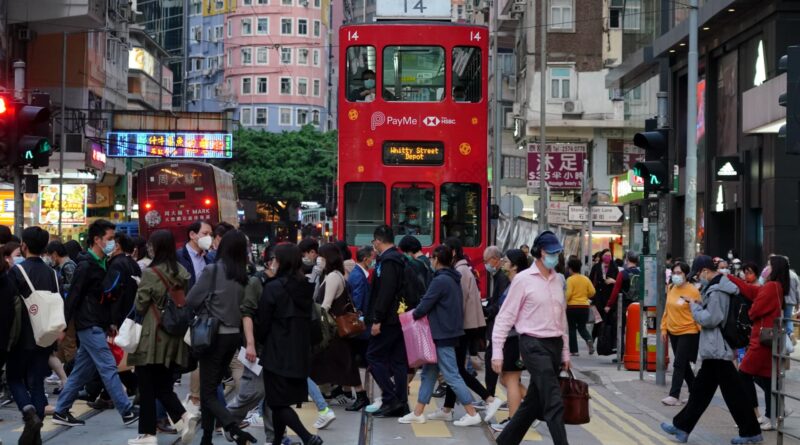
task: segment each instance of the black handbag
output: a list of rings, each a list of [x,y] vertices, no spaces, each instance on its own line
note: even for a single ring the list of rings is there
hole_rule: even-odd
[[[215,341],[219,325],[219,320],[211,315],[208,305],[211,300],[216,294],[216,286],[217,266],[215,265],[211,270],[212,275],[211,286],[202,306],[199,309],[191,323],[190,328],[191,347],[193,355],[200,357],[209,352]]]
[[[192,320],[192,314],[190,309],[186,307],[185,292],[182,287],[175,286],[171,286],[164,276],[156,267],[151,268],[162,282],[167,290],[164,306],[156,311],[154,307],[154,313],[157,313],[157,321],[163,331],[172,336],[183,337],[189,327]]]

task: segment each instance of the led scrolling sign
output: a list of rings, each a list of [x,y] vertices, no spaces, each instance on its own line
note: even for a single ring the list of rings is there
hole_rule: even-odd
[[[231,158],[233,149],[232,134],[228,133],[205,133],[163,132],[118,131],[108,133],[107,157],[160,158],[202,158]]]
[[[410,165],[433,166],[439,166],[444,164],[444,146],[443,142],[421,141],[410,142],[406,141],[386,141],[383,145],[383,163],[386,165]]]

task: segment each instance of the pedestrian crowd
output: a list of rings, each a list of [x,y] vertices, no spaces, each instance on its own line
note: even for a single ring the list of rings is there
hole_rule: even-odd
[[[568,444],[559,376],[571,368],[571,358],[579,355],[579,336],[590,354],[611,355],[618,351],[618,322],[624,327],[626,307],[638,298],[639,256],[629,251],[619,265],[609,250],[596,253],[587,275],[576,256],[565,257],[559,238],[549,230],[538,234],[531,247],[503,250],[491,245],[482,254],[487,277],[480,277],[459,238],[449,238],[425,255],[418,237],[398,235],[387,225],[375,227],[372,244],[352,250],[344,242],[324,243],[312,238],[268,247],[258,259],[247,236],[229,224],[198,221],[187,227],[184,239],[177,240],[171,231],[157,230],[146,239],[128,237],[107,220],[97,220],[88,227],[85,250],[77,241],[59,242],[38,226],[25,228],[18,239],[0,225],[0,346],[0,362],[10,394],[28,424],[40,425],[47,414],[56,424],[77,428],[86,422],[70,413],[75,400],[86,400],[93,409],[116,409],[124,425],[138,424],[138,434],[128,445],[156,445],[156,434],[175,434],[188,445],[199,432],[202,445],[212,444],[217,433],[238,444],[256,443],[248,427],[263,427],[269,444],[289,444],[288,428],[306,445],[323,444],[322,437],[311,433],[292,408],[311,399],[319,413],[313,429],[324,430],[337,418],[332,405],[408,424],[439,420],[464,428],[486,422],[498,433],[497,444],[519,444],[529,429],[545,421],[555,444]],[[777,317],[790,317],[797,306],[800,281],[784,256],[772,255],[763,271],[753,263],[742,264],[732,252],[727,260],[699,255],[691,265],[670,258],[666,275],[668,287],[660,332],[674,350],[672,386],[662,404],[684,407],[663,430],[685,442],[719,386],[740,431],[731,443],[760,443],[762,430],[772,429],[770,405],[772,337],[764,339]],[[54,343],[42,345],[31,320],[37,312],[25,302],[44,291],[63,297],[65,327]],[[437,361],[410,368],[403,328],[405,318],[427,321]],[[739,319],[731,320],[732,308],[744,308],[751,331],[738,333]],[[414,406],[409,406],[410,383],[419,370],[421,381]],[[363,381],[368,372],[381,392],[370,401]],[[180,401],[174,387],[187,375],[190,393]],[[49,407],[44,382],[56,384],[57,403]],[[765,392],[765,414],[760,417],[756,384]],[[440,410],[424,412],[433,397],[444,397]],[[485,381],[477,379],[481,351],[485,351]],[[495,396],[498,382],[505,388],[506,402]],[[486,278],[487,298],[482,300],[479,279]],[[508,419],[497,422],[497,411],[508,410]],[[685,381],[690,392],[687,400],[679,397]],[[464,415],[455,416],[456,401],[463,407]],[[695,374],[692,364],[703,361]]]

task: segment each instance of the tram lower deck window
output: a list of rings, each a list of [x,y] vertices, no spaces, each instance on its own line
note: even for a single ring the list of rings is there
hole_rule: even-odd
[[[464,247],[475,247],[480,245],[481,241],[482,224],[481,207],[481,188],[479,184],[467,183],[446,183],[441,186],[441,202],[440,217],[441,239],[443,240],[449,237],[456,237],[460,239]]]
[[[386,199],[386,187],[381,183],[354,183],[345,184],[345,215],[345,239],[348,245],[359,246],[370,245],[373,238],[373,233],[376,227],[385,223]]]

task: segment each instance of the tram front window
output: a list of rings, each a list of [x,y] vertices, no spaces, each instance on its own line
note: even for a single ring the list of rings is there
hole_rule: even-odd
[[[440,224],[442,241],[452,236],[460,239],[464,247],[475,247],[481,245],[481,189],[479,184],[465,183],[446,183],[441,186],[441,215]]]
[[[433,185],[420,183],[405,183],[394,185],[392,189],[391,202],[391,209],[392,225],[395,229],[396,237],[396,243],[406,235],[415,236],[423,246],[429,246],[433,244],[434,219],[434,195],[435,191]]]
[[[445,95],[445,67],[446,63],[445,52],[443,48],[434,46],[387,46],[383,52],[383,99],[387,101],[412,102],[439,102],[443,100]]]

